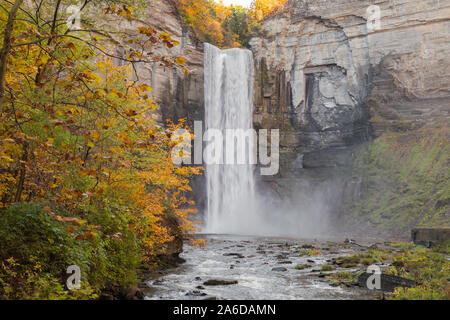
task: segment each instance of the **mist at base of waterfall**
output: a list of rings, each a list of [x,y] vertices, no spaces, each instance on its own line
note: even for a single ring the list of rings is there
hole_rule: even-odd
[[[332,209],[329,205],[325,205],[323,200],[324,195],[320,193],[296,199],[280,199],[256,193],[255,197],[251,206],[245,203],[241,203],[239,210],[231,211],[224,211],[221,219],[217,220],[213,226],[206,224],[202,231],[203,233],[263,236],[296,237],[304,237],[317,238],[326,237],[333,233],[334,229],[330,218]]]

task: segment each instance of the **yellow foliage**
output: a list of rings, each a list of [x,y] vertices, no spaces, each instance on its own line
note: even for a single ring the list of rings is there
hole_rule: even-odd
[[[157,125],[151,116],[158,107],[149,94],[151,88],[147,84],[133,82],[133,69],[130,64],[116,65],[99,51],[94,52],[81,41],[62,37],[43,48],[39,43],[13,47],[8,60],[7,73],[5,79],[9,94],[0,111],[0,209],[16,202],[29,201],[43,201],[61,209],[66,217],[59,216],[48,210],[49,215],[59,221],[67,221],[68,217],[83,215],[83,220],[72,220],[80,224],[84,222],[92,225],[90,214],[91,209],[99,210],[112,205],[135,233],[143,249],[145,261],[151,259],[166,242],[173,239],[163,222],[166,216],[174,216],[179,222],[183,231],[189,233],[195,229],[190,217],[195,212],[191,202],[184,194],[190,190],[189,177],[200,172],[199,168],[179,168],[172,163],[170,155],[173,144],[167,134],[183,125],[169,124],[167,130]],[[34,39],[34,26],[23,19],[17,20],[15,37],[24,42],[29,38]],[[111,8],[110,12],[131,19],[132,7]],[[158,36],[169,47],[177,44],[165,33]],[[88,239],[98,236],[97,232],[86,231],[81,238]],[[187,60],[178,56],[176,63],[182,66]],[[142,27],[140,31],[153,35],[153,31]],[[1,19],[0,28],[4,27],[5,19]],[[76,230],[72,227],[67,230],[72,234]],[[117,235],[104,235],[116,239]]]
[[[269,15],[275,11],[276,9],[281,7],[288,0],[253,0],[250,10],[250,16],[257,20],[258,21]]]
[[[193,27],[200,40],[210,42],[220,46],[224,45],[224,33],[221,25],[231,13],[231,9],[222,3],[209,0],[176,0],[177,7],[183,17],[186,24]]]

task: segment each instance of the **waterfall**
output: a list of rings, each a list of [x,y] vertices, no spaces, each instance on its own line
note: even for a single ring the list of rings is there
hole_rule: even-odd
[[[204,72],[205,76],[205,130],[213,129],[220,130],[225,140],[225,129],[242,129],[247,130],[253,128],[253,83],[254,79],[253,58],[251,51],[240,49],[221,50],[211,44],[205,44]],[[206,164],[206,171],[207,211],[205,217],[205,227],[204,231],[212,233],[245,233],[248,225],[254,221],[255,211],[255,181],[252,164]],[[223,149],[225,154],[232,151]]]

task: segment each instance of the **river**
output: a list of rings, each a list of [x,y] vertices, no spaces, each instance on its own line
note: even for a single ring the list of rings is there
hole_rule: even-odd
[[[223,299],[253,300],[258,299],[292,300],[311,299],[375,299],[380,293],[353,286],[332,286],[324,276],[328,273],[342,270],[353,271],[357,269],[339,269],[328,272],[321,271],[321,266],[342,255],[349,255],[367,249],[359,246],[350,245],[338,240],[312,240],[224,235],[202,235],[207,241],[207,245],[201,248],[186,245],[181,257],[187,261],[179,267],[162,272],[146,282],[148,287],[146,299],[184,300]],[[237,281],[237,284],[210,286],[203,284],[209,280],[216,280]],[[294,267],[308,263],[311,267],[301,270]],[[304,254],[313,251],[321,252],[315,255]]]

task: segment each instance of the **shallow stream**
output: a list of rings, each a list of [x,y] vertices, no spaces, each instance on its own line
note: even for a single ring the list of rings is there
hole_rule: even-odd
[[[359,245],[350,245],[342,240],[311,240],[237,236],[231,235],[203,235],[207,240],[207,245],[202,248],[185,245],[184,251],[180,256],[187,261],[179,267],[162,272],[154,278],[146,282],[149,288],[146,299],[236,299],[240,300],[267,299],[374,299],[380,293],[354,286],[332,286],[325,276],[327,273],[342,270],[352,271],[357,269],[337,269],[329,272],[321,271],[321,266],[340,256],[354,254],[368,249]],[[237,281],[237,284],[211,286],[203,284],[209,280],[216,280]],[[306,264],[311,266],[300,271],[294,267]]]

